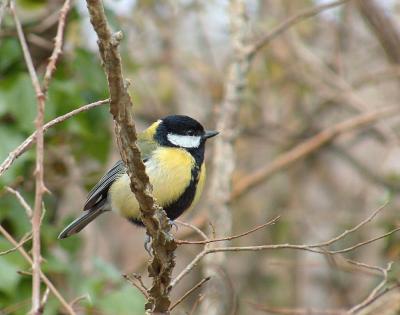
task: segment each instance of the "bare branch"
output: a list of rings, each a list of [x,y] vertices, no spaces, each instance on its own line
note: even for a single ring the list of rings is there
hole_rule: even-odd
[[[203,279],[189,290],[180,298],[170,307],[169,311],[171,311],[177,306],[192,293],[199,288],[205,283],[211,279],[211,277],[208,277]]]
[[[389,315],[398,314],[400,307],[400,289],[399,284],[394,284],[383,289],[377,295],[355,311],[355,313],[351,313],[349,314],[366,315]]]
[[[177,220],[174,221],[174,222],[182,225],[191,229],[198,234],[205,240],[208,240],[208,238],[206,234],[197,227],[195,225],[184,222]],[[176,241],[177,243],[177,240]]]
[[[330,250],[326,249],[326,246],[331,245],[335,243],[364,226],[366,223],[370,222],[383,207],[381,206],[354,228],[350,229],[327,241],[309,245],[303,244],[273,244],[253,246],[222,247],[210,248],[206,248],[197,255],[176,277],[171,283],[171,287],[176,286],[182,279],[185,276],[197,265],[202,258],[211,253],[224,252],[258,251],[263,250],[269,250],[290,249],[307,251],[315,253],[333,255],[348,252],[356,249],[367,244],[369,244],[380,239],[388,236],[400,230],[400,228],[397,228],[389,232],[370,240],[358,243],[348,248],[337,250]]]
[[[281,315],[348,315],[348,312],[345,310],[318,309],[305,307],[303,308],[293,308],[273,307],[269,306],[247,301],[253,308],[267,313]]]
[[[49,59],[46,69],[43,81],[42,89],[44,94],[46,94],[53,74],[56,68],[56,64],[59,56],[62,52],[63,37],[64,33],[66,19],[68,12],[70,8],[70,4],[71,0],[65,0],[65,1],[61,9],[59,14],[58,21],[57,33],[54,42],[54,49]]]
[[[198,297],[193,305],[191,310],[189,314],[189,315],[193,315],[198,307],[200,303],[201,303],[204,298],[204,295],[200,294],[199,293]]]
[[[4,160],[0,166],[0,176],[10,167],[15,160],[30,148],[32,144],[36,141],[37,130],[26,139],[18,147],[8,154],[8,157]],[[55,125],[64,121],[78,114],[89,110],[95,107],[109,103],[109,99],[104,99],[106,100],[102,100],[82,106],[68,113],[58,117],[45,124],[43,127],[43,132],[46,132],[50,128]]]
[[[42,271],[40,271],[40,274],[41,278],[46,285],[60,302],[61,304],[70,315],[76,315],[76,313],[59,292],[52,283]],[[33,260],[32,259],[22,246],[18,247],[18,243],[0,224],[0,233],[17,249],[27,262],[31,265],[33,264]]]
[[[21,239],[18,243],[17,245],[10,249],[0,252],[0,256],[9,254],[9,253],[13,252],[30,240],[32,239],[32,237],[31,233],[26,233]]]
[[[3,20],[7,7],[9,7],[9,2],[11,1],[7,0],[5,0],[0,3],[0,30],[2,25]]]
[[[400,64],[400,33],[397,26],[396,21],[386,12],[384,8],[380,6],[379,2],[372,0],[357,0],[356,3],[359,10],[362,15],[379,41],[387,56],[390,62],[394,64]]]
[[[40,314],[43,314],[46,303],[47,303],[50,291],[51,290],[47,287],[44,293],[40,304],[39,311]]]
[[[42,205],[42,198],[45,191],[45,188],[43,180],[44,172],[43,168],[44,152],[44,145],[43,128],[44,122],[45,96],[42,91],[40,85],[25,38],[22,27],[15,10],[14,2],[11,2],[10,7],[15,23],[20,43],[23,51],[24,57],[36,95],[37,101],[37,114],[35,123],[36,127],[36,162],[35,175],[36,179],[35,184],[35,200],[34,209],[31,220],[32,224],[32,231],[33,241],[32,250],[33,254],[32,271],[32,303],[31,314],[40,314],[41,300],[40,284],[41,280],[41,271],[40,266],[41,262],[40,243],[40,232]]]
[[[202,241],[197,241],[179,240],[175,240],[175,241],[178,245],[191,244],[206,244],[214,242],[227,241],[228,241],[246,236],[259,230],[267,226],[273,225],[280,219],[280,215],[276,217],[263,224],[249,230],[243,233],[236,235],[222,238],[212,239],[206,239]]]
[[[225,92],[219,110],[216,126],[217,130],[222,130],[221,134],[215,139],[212,165],[213,163],[213,173],[210,179],[210,190],[213,195],[210,201],[209,208],[213,210],[209,212],[209,218],[218,228],[219,235],[230,235],[232,228],[232,212],[228,203],[232,188],[231,184],[232,176],[235,166],[235,155],[234,144],[237,134],[236,129],[243,91],[247,84],[247,77],[250,66],[250,58],[246,50],[245,42],[248,18],[247,20],[246,6],[244,0],[230,0],[229,13],[231,33],[230,40],[233,47],[232,61],[229,65],[224,87]],[[227,307],[221,300],[216,303],[212,301],[211,296],[217,296],[227,289],[224,286],[225,282],[216,280],[209,287],[200,311],[200,313],[206,313],[210,315],[220,314],[226,312]],[[217,265],[223,265],[226,258],[223,253],[205,262],[203,270],[204,276],[218,277]]]
[[[72,307],[76,304],[77,304],[81,301],[86,299],[87,300],[90,302],[91,300],[89,294],[86,294],[79,296],[74,299],[70,302],[70,306]]]
[[[132,279],[129,275],[125,274],[122,274],[123,278],[125,279],[135,287],[143,294],[146,299],[149,299],[149,295],[146,288],[140,280],[139,283],[136,283],[134,279]],[[135,277],[135,279],[139,279],[137,278]]]
[[[107,76],[110,95],[110,111],[114,117],[117,140],[121,156],[127,168],[131,189],[139,203],[141,212],[141,218],[152,241],[153,256],[149,267],[149,273],[153,280],[153,285],[149,292],[150,298],[145,307],[148,312],[168,312],[170,304],[169,291],[172,270],[175,264],[174,259],[174,252],[176,245],[170,232],[171,227],[165,212],[156,204],[151,194],[152,189],[141,158],[140,152],[136,144],[137,137],[132,110],[133,105],[127,90],[127,86],[123,79],[121,61],[118,46],[122,36],[121,32],[112,34],[105,15],[101,0],[87,0],[91,22],[98,36],[98,45],[105,72]]]
[[[303,158],[309,155],[335,139],[342,134],[371,125],[380,119],[400,113],[400,108],[397,106],[389,106],[362,114],[327,128],[309,139],[302,142],[288,151],[283,153],[274,159],[274,160],[263,167],[244,177],[235,185],[231,197],[233,199],[240,197],[244,193],[269,178],[276,173]]]
[[[349,252],[354,250],[360,247],[367,245],[383,238],[385,238],[395,233],[400,230],[400,227],[393,229],[390,231],[384,234],[368,240],[363,242],[358,243],[354,245],[340,250],[330,251],[328,252],[331,254],[336,254]]]
[[[32,213],[33,213],[32,209],[26,201],[18,191],[10,187],[5,187],[6,191],[7,191],[10,193],[14,194],[19,202],[25,210],[29,219],[33,218],[32,217]]]
[[[393,262],[389,262],[386,268],[382,268],[374,266],[367,265],[362,263],[357,263],[358,266],[362,266],[366,268],[375,268],[375,270],[379,270],[382,274],[383,278],[382,280],[373,290],[367,297],[365,300],[351,308],[349,311],[350,314],[354,314],[360,309],[371,302],[379,293],[384,286],[386,285],[388,278],[388,273],[391,269]]]
[[[372,221],[387,205],[390,201],[386,201],[386,202],[371,213],[368,217],[352,228],[348,230],[346,230],[342,233],[336,237],[335,237],[330,240],[329,241],[316,244],[317,245],[313,247],[321,247],[328,246],[336,242],[341,239],[345,238],[348,235],[358,230],[368,223]]]
[[[341,0],[323,4],[305,9],[301,11],[295,15],[285,20],[266,34],[260,39],[253,44],[248,47],[248,52],[249,56],[253,57],[256,53],[270,43],[274,39],[286,31],[291,27],[303,21],[308,18],[312,17],[324,11],[338,6],[350,1],[351,0]]]

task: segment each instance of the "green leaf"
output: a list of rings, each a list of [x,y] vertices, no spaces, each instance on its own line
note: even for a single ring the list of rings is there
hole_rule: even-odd
[[[15,291],[17,287],[19,281],[19,277],[20,277],[17,273],[18,268],[14,265],[9,262],[2,256],[0,256],[0,291],[2,291],[10,295],[12,295]]]
[[[140,292],[136,289],[129,285],[125,285],[121,288],[118,288],[113,291],[108,293],[103,297],[97,301],[96,306],[101,309],[107,314],[122,315],[131,314],[129,315],[143,314],[145,301]]]
[[[24,73],[20,73],[15,75],[7,77],[7,79],[0,81],[0,113],[3,114],[7,112],[11,115],[16,122],[20,130],[30,132],[34,130],[34,120],[36,116],[37,105],[34,90],[28,74]]]
[[[0,164],[5,160],[9,153],[22,143],[25,138],[25,136],[15,128],[3,126],[0,126]],[[0,183],[8,183],[15,179],[19,175],[21,175],[21,168],[24,162],[26,162],[30,158],[26,153],[16,160],[9,170],[0,177]]]
[[[19,65],[22,59],[21,49],[17,39],[15,38],[6,38],[1,40],[0,43],[0,79],[3,74],[5,78],[9,72],[15,71],[15,65]]]

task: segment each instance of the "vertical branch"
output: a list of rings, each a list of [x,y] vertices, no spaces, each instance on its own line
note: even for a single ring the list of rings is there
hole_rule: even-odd
[[[373,0],[359,0],[355,2],[361,14],[372,30],[379,41],[387,56],[390,62],[394,64],[400,64],[400,33],[394,20],[390,15],[386,13],[379,3]]]
[[[158,313],[167,314],[171,303],[169,297],[171,274],[175,265],[174,252],[176,245],[170,232],[171,227],[165,212],[155,203],[151,193],[152,189],[141,158],[140,152],[136,144],[137,136],[132,111],[133,105],[123,78],[121,60],[118,48],[119,43],[122,38],[122,32],[111,33],[101,0],[87,0],[91,22],[98,36],[98,44],[104,70],[107,76],[110,95],[110,111],[114,119],[116,136],[120,153],[125,164],[131,181],[130,186],[140,205],[141,218],[146,228],[147,233],[152,239],[153,256],[148,268],[149,274],[153,279],[152,287],[148,291],[149,298],[146,307],[147,313],[153,314]]]
[[[45,96],[42,91],[40,85],[39,80],[35,71],[30,53],[24,35],[21,24],[16,14],[14,2],[11,2],[10,7],[15,23],[18,35],[25,59],[35,92],[37,100],[37,114],[35,122],[36,130],[36,155],[35,178],[35,200],[33,213],[31,221],[32,225],[32,299],[32,303],[31,314],[40,314],[41,301],[40,288],[41,268],[40,229],[42,210],[42,201],[45,188],[43,180],[43,161],[44,151],[43,128],[44,122]]]
[[[219,112],[219,116],[217,122],[217,130],[223,131],[215,142],[213,165],[213,174],[210,185],[213,195],[208,208],[213,209],[209,213],[210,220],[217,228],[218,235],[231,235],[232,221],[231,211],[228,204],[231,193],[231,179],[235,164],[235,156],[233,144],[236,137],[235,131],[236,127],[241,95],[246,83],[246,76],[249,69],[250,61],[249,51],[245,46],[246,17],[245,6],[245,1],[241,0],[232,0],[230,4],[231,40],[234,51],[233,60],[229,66],[225,87],[225,94]],[[207,259],[205,263],[204,273],[206,277],[212,276],[214,280],[210,286],[208,292],[202,305],[202,314],[220,314],[225,312],[218,296],[222,292],[227,290],[216,287],[224,284],[224,281],[217,281],[218,275],[218,270],[225,260],[225,254],[221,253]]]
[[[57,34],[54,49],[46,70],[45,78],[42,89],[36,72],[33,63],[21,24],[16,13],[14,1],[10,2],[10,9],[13,16],[24,57],[36,95],[37,103],[37,115],[35,121],[36,133],[35,131],[36,149],[35,180],[35,199],[33,212],[31,217],[32,231],[32,301],[31,314],[41,314],[43,306],[41,299],[40,287],[42,274],[41,269],[40,227],[41,223],[43,195],[46,190],[44,183],[44,170],[43,166],[44,162],[44,116],[45,110],[46,94],[58,57],[61,53],[61,49],[63,40],[63,33],[65,26],[66,16],[70,7],[70,0],[66,0],[61,11]]]
[[[62,52],[62,48],[66,19],[68,12],[70,8],[70,4],[71,0],[65,0],[64,4],[60,11],[59,16],[59,21],[57,29],[57,33],[54,42],[55,42],[53,51],[50,57],[49,56],[49,61],[47,65],[43,81],[43,93],[46,94],[53,74],[55,70],[58,58]]]
[[[3,20],[6,10],[9,6],[9,0],[3,0],[0,4],[0,30],[2,25]]]

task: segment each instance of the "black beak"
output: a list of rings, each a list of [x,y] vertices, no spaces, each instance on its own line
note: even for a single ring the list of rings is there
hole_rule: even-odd
[[[217,131],[205,131],[205,133],[203,137],[204,138],[206,139],[211,138],[219,134],[219,132]]]

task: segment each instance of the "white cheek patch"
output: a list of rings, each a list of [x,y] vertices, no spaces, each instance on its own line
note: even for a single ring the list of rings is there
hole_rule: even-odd
[[[199,136],[180,135],[176,134],[169,133],[167,136],[168,140],[173,144],[181,147],[188,148],[195,148],[199,147],[201,141],[201,137]]]

